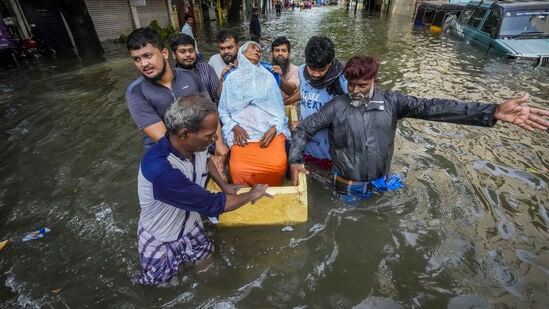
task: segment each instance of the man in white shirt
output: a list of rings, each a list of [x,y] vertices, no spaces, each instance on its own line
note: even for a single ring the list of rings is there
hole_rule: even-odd
[[[187,14],[184,17],[185,24],[183,26],[181,30],[181,33],[186,34],[190,36],[195,40],[194,47],[196,53],[199,60],[203,58],[198,48],[196,39],[194,38],[192,26],[194,25],[194,17],[191,16]]]
[[[224,76],[224,74],[237,66],[237,55],[239,47],[238,35],[232,30],[221,30],[217,36],[217,42],[219,49],[219,53],[211,56],[208,63],[213,67],[221,82],[223,81],[222,72]]]

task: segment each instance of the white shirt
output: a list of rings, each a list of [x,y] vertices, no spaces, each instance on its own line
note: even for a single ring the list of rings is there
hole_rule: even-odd
[[[220,54],[218,53],[219,54],[212,55],[209,60],[208,63],[209,64],[213,67],[218,77],[221,78],[221,74],[223,70],[227,65],[224,61]]]
[[[195,50],[197,55],[200,54],[197,44],[197,40],[195,39],[192,31],[192,27],[189,24],[185,23],[181,30],[181,33],[186,34],[192,37],[195,41]]]

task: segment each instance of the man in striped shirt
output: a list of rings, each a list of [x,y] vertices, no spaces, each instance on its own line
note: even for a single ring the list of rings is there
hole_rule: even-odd
[[[187,34],[177,34],[172,36],[170,46],[173,52],[173,56],[176,61],[176,67],[188,70],[196,73],[207,91],[212,102],[218,105],[221,92],[220,80],[211,65],[207,63],[202,63],[198,62],[195,47],[195,40]],[[229,148],[221,138],[216,142],[215,149],[215,154],[212,158],[219,172],[223,173],[228,154]],[[221,137],[221,123],[218,132],[219,136]]]
[[[207,63],[199,63],[195,45],[195,39],[188,35],[182,33],[172,36],[170,45],[173,52],[173,56],[176,61],[176,67],[190,70],[198,74],[203,84],[207,90],[212,101],[218,104],[219,100],[219,94],[218,92],[220,83],[217,75],[212,66]]]

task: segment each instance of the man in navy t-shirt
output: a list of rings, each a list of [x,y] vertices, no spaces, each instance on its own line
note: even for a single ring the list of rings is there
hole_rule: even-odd
[[[140,214],[138,226],[138,249],[142,272],[136,280],[139,284],[154,285],[165,283],[178,274],[179,266],[183,263],[193,262],[207,258],[213,251],[213,245],[206,236],[200,216],[217,216],[223,212],[235,210],[249,202],[254,202],[264,196],[270,196],[265,192],[269,185],[261,184],[255,185],[248,193],[236,194],[240,186],[229,184],[223,180],[209,158],[208,147],[218,139],[217,130],[219,119],[216,106],[209,100],[200,96],[186,96],[173,103],[166,112],[164,122],[168,132],[146,152],[141,161],[138,177],[138,192],[140,208]],[[218,184],[223,192],[213,193],[204,189],[208,175]]]

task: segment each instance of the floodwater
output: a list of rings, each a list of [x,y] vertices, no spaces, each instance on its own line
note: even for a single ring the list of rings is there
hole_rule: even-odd
[[[549,186],[549,135],[545,132],[528,132],[501,123],[492,128],[470,127],[405,119],[399,125],[392,171],[403,175],[405,188],[348,205],[333,195],[325,171],[312,170],[309,179],[309,218],[306,223],[293,226],[230,228],[207,226],[216,247],[212,267],[201,274],[188,265],[167,288],[134,286],[130,278],[139,271],[136,243],[136,228],[139,210],[136,191],[137,165],[144,151],[140,135],[130,118],[124,98],[125,88],[139,75],[123,46],[111,45],[106,62],[86,67],[59,61],[26,66],[16,70],[0,72],[0,141],[0,240],[11,240],[0,254],[0,307],[51,308],[394,308],[487,308],[541,308],[549,306]],[[356,17],[334,6],[302,11],[283,11],[281,18],[270,15],[261,20],[265,37],[285,35],[293,42],[293,63],[303,64],[303,49],[310,35],[326,34],[336,42],[338,58],[345,62],[353,54],[376,55],[382,62],[379,87],[418,96],[499,102],[530,92],[530,105],[549,108],[549,69],[508,64],[447,36],[412,28],[411,17],[382,18],[359,13]],[[200,48],[206,58],[215,51],[215,25],[199,31]],[[21,242],[23,235],[41,226],[52,229],[43,239]],[[237,26],[247,34],[247,21]]]

